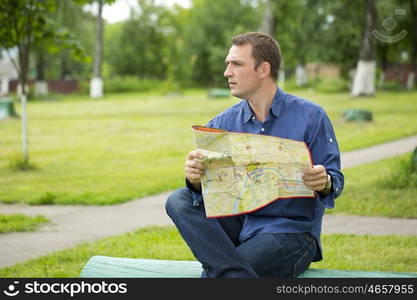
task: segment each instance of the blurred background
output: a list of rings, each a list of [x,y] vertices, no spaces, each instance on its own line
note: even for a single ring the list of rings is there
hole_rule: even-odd
[[[81,0],[39,1],[27,0],[15,1],[1,0],[0,59],[1,96],[18,91],[19,81],[26,81],[29,97],[51,93],[83,93],[99,98],[105,93],[159,90],[166,93],[177,92],[185,88],[227,87],[223,76],[224,59],[233,36],[248,31],[263,31],[277,38],[282,50],[284,63],[280,76],[280,83],[301,86],[321,85],[325,88],[351,92],[353,96],[374,94],[376,89],[414,89],[417,58],[417,5],[415,0],[371,0],[351,1],[303,0],[285,1],[263,0],[234,0],[220,1],[198,0]],[[355,87],[355,74],[358,78]]]

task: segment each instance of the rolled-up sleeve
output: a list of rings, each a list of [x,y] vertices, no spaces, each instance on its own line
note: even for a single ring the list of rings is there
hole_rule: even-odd
[[[341,164],[340,153],[333,127],[329,119],[324,110],[320,109],[317,115],[313,120],[309,132],[308,145],[312,155],[313,165],[322,164],[332,179],[332,192],[324,196],[318,193],[317,193],[319,200],[323,203],[326,208],[334,208],[334,201],[342,192],[344,185],[344,177],[341,171]]]

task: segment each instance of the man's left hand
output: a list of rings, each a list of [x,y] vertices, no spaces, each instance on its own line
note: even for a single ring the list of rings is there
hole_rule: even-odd
[[[302,177],[303,180],[305,185],[311,190],[319,192],[324,190],[327,182],[327,173],[325,167],[321,165],[315,165],[311,168],[304,169],[304,173]]]

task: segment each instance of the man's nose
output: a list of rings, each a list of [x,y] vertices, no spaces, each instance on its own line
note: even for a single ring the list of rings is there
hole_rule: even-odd
[[[230,63],[229,65],[227,65],[225,70],[224,72],[224,76],[227,77],[231,77],[233,73],[230,67]]]

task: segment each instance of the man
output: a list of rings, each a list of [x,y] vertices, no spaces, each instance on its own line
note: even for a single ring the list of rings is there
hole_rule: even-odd
[[[306,142],[312,156],[314,167],[304,170],[303,179],[305,185],[315,192],[315,198],[294,198],[277,200],[258,210],[244,215],[220,218],[206,218],[200,183],[205,168],[200,161],[202,155],[192,150],[187,156],[185,165],[186,187],[178,190],[168,197],[166,204],[166,210],[195,256],[202,264],[204,270],[201,277],[296,277],[308,269],[311,262],[323,259],[320,239],[322,219],[325,208],[332,208],[336,197],[341,193],[344,183],[344,177],[340,170],[340,154],[332,125],[323,109],[314,103],[283,92],[276,85],[281,59],[278,43],[268,35],[254,32],[236,36],[225,60],[226,68],[224,75],[228,80],[232,95],[244,99],[213,118],[206,126],[231,131],[275,136]]]

